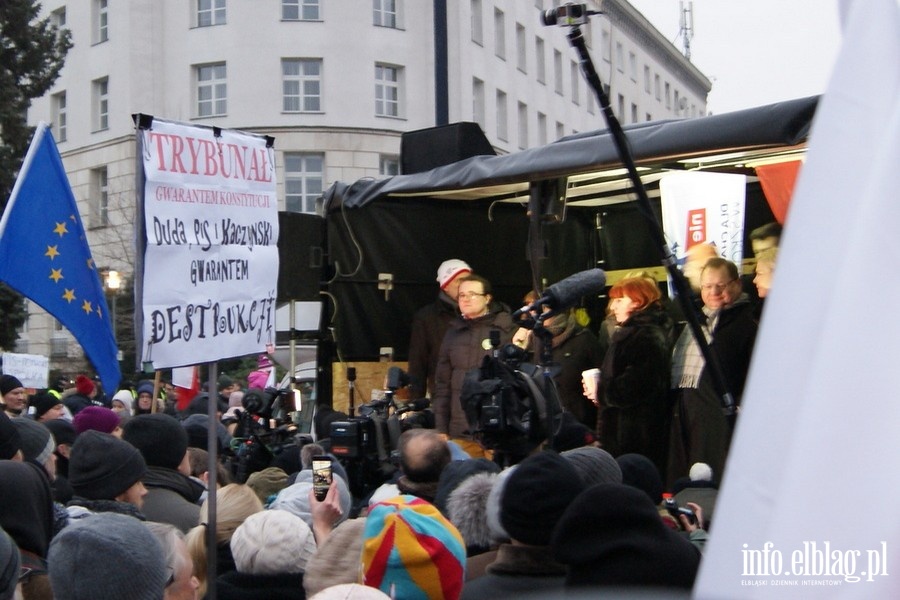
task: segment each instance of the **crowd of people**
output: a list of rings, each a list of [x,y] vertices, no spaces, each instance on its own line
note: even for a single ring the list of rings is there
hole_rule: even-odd
[[[620,279],[610,287],[607,318],[595,333],[571,308],[540,320],[546,332],[539,338],[494,297],[490,282],[459,259],[447,260],[438,269],[439,298],[414,316],[409,365],[412,395],[431,395],[436,429],[408,429],[399,438],[396,475],[365,498],[353,497],[348,472],[331,451],[326,431],[293,444],[242,481],[222,465],[216,471],[215,519],[210,519],[207,396],[178,411],[169,392],[146,380],[108,395],[86,374],[29,395],[16,376],[0,376],[0,600],[111,598],[131,599],[232,598],[475,598],[556,594],[571,589],[630,586],[686,592],[693,585],[712,520],[733,426],[722,410],[718,387],[690,329],[681,327],[679,311],[665,300],[655,279],[642,272]],[[533,361],[548,343],[562,408],[545,440],[512,466],[498,462],[468,421],[461,401],[466,375],[507,342],[517,345]],[[763,302],[770,289],[779,232],[771,227],[751,235],[758,259],[752,284],[733,264],[700,247],[685,268],[697,295],[692,301],[724,382],[739,406]],[[243,383],[223,375],[218,382],[219,421],[213,425],[219,450],[229,449],[245,393]],[[323,500],[314,493],[313,458],[329,455],[334,475]],[[247,387],[264,387],[274,365],[263,355]],[[590,369],[600,370],[595,391],[581,376]],[[215,549],[206,546],[210,524],[214,524]],[[206,568],[212,552],[216,579]],[[689,509],[690,515],[672,509],[672,503]]]

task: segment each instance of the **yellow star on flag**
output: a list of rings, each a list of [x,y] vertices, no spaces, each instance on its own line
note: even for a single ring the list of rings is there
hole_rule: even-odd
[[[54,280],[55,283],[58,283],[59,280],[64,278],[62,274],[62,269],[51,269],[51,273],[49,277],[50,279]]]
[[[90,314],[93,310],[93,308],[91,302],[87,300],[84,300],[82,305],[82,309],[87,313],[85,314]]]
[[[98,303],[98,305],[95,312],[97,313],[98,317],[102,319],[103,314],[100,306]]]
[[[58,252],[58,246],[47,246],[47,251],[44,256],[47,256],[52,260],[61,253]]]
[[[70,289],[65,289],[65,291],[61,298],[65,299],[68,303],[70,303],[77,298],[76,297],[74,293],[74,290]]]
[[[64,234],[68,233],[65,222],[58,222],[55,227],[53,231],[58,234],[59,234],[61,238]]]

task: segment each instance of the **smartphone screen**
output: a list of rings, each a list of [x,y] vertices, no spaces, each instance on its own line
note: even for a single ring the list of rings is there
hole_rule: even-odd
[[[314,495],[319,502],[324,500],[332,482],[332,470],[331,457],[327,456],[314,456],[312,461]]]

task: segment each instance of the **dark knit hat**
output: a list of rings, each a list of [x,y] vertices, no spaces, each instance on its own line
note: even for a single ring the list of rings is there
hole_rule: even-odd
[[[143,381],[137,386],[136,391],[137,395],[141,394],[146,393],[152,396],[153,395],[154,385],[151,381]]]
[[[83,374],[79,374],[75,380],[75,387],[78,393],[83,396],[89,396],[95,391],[95,385],[92,380]]]
[[[506,482],[500,505],[500,519],[504,528],[512,539],[526,544],[544,546],[549,544],[554,527],[568,505],[584,488],[579,475],[568,461],[553,451],[544,451],[529,457],[522,461]]]
[[[11,420],[17,429],[21,440],[21,449],[25,459],[34,461],[42,465],[48,460],[55,449],[56,445],[52,435],[49,430],[44,425],[26,417],[18,417]]]
[[[13,598],[20,574],[20,555],[19,550],[14,542],[4,530],[0,527],[0,598]]]
[[[582,423],[576,420],[572,413],[564,412],[561,416],[561,422],[558,432],[553,436],[552,443],[552,449],[559,452],[590,445],[597,441],[597,437],[592,430]]]
[[[607,451],[593,446],[586,446],[566,451],[561,454],[575,469],[579,474],[586,488],[599,483],[622,483],[622,472],[615,458]]]
[[[13,390],[24,387],[20,380],[14,376],[5,374],[0,377],[0,397],[4,396]]]
[[[138,450],[129,444],[109,434],[93,430],[88,430],[78,436],[71,450],[69,461],[69,480],[76,494],[88,499],[113,499],[126,491],[146,474],[146,463]]]
[[[659,504],[662,500],[662,495],[664,488],[659,471],[650,459],[643,455],[634,453],[619,455],[616,460],[622,472],[622,483],[639,489],[645,492],[654,504]]]
[[[177,419],[166,414],[157,413],[138,415],[128,421],[123,430],[123,439],[131,444],[141,452],[148,466],[165,468],[176,470],[184,458],[188,445],[188,434]]]
[[[42,423],[53,435],[57,447],[64,444],[72,445],[76,441],[77,434],[72,423],[64,419],[53,419]]]
[[[61,399],[46,392],[46,391],[42,391],[29,396],[28,401],[29,406],[34,408],[33,418],[38,419],[53,408],[62,404]]]
[[[72,522],[54,538],[48,554],[49,577],[55,600],[90,600],[102,598],[126,600],[159,600],[163,598],[168,575],[163,550],[155,537],[143,522],[133,517],[109,512],[101,512]]]
[[[225,374],[221,374],[217,380],[217,389],[221,391],[225,388],[231,386],[234,382],[232,378]]]
[[[700,560],[700,553],[688,540],[664,525],[656,508],[644,492],[628,485],[607,483],[593,486],[579,495],[565,511],[553,535],[552,546],[555,559],[568,566],[566,586],[660,586],[690,589],[695,579]]]
[[[73,425],[75,429],[79,434],[89,430],[94,430],[111,434],[116,428],[120,426],[120,419],[119,415],[110,409],[102,406],[87,406],[76,414],[73,420]]]
[[[10,459],[21,449],[22,441],[17,428],[12,423],[4,411],[0,411],[0,460],[6,460]]]

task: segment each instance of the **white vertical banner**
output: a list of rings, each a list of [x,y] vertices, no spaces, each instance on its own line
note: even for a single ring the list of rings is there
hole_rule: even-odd
[[[897,359],[900,354],[900,321],[895,316],[900,282],[888,273],[899,257],[897,232],[900,227],[900,205],[896,201],[900,178],[900,4],[897,0],[847,0],[840,2],[844,40],[828,87],[817,108],[805,166],[801,172],[779,249],[777,269],[760,328],[711,533],[694,592],[696,598],[764,599],[777,598],[900,598],[900,479],[891,465],[900,453]]]
[[[197,364],[262,351],[275,335],[275,306],[279,260],[277,248],[278,224],[274,150],[265,137],[232,130],[221,130],[154,119],[150,129],[143,131],[144,203],[146,242],[143,277],[143,361],[151,361],[155,369]]]
[[[726,174],[693,171],[667,174],[660,179],[661,204],[664,231],[679,263],[683,263],[688,250],[695,245],[706,243],[714,243],[719,255],[740,266],[743,258],[743,237],[746,191],[746,177],[742,175]]]

